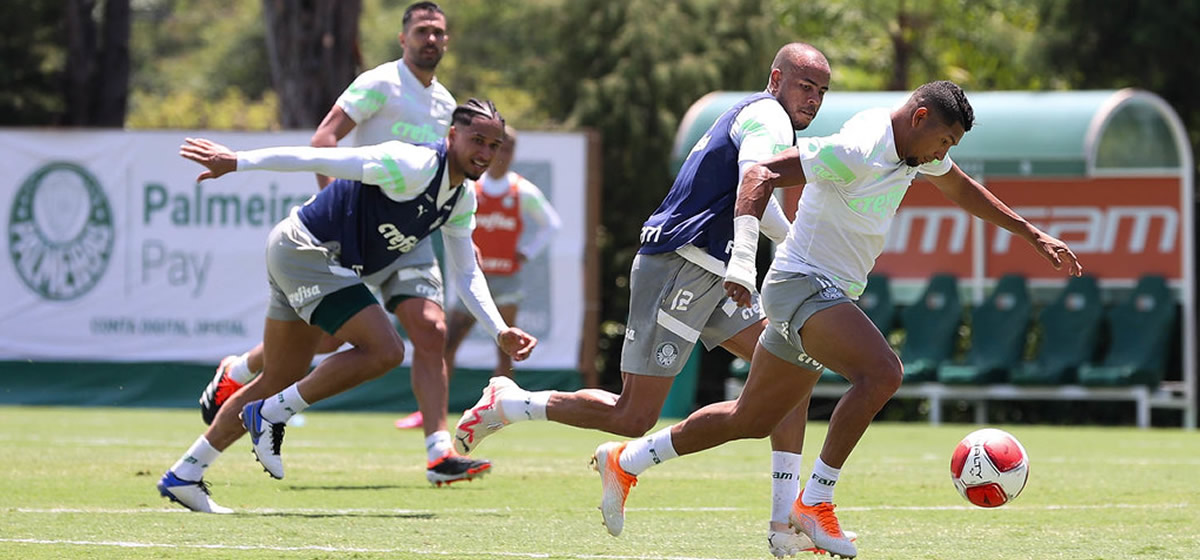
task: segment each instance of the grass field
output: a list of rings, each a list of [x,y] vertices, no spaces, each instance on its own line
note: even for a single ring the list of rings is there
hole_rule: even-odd
[[[288,478],[274,482],[253,462],[247,441],[238,442],[208,473],[216,501],[239,512],[226,516],[192,514],[159,498],[153,485],[201,431],[200,415],[192,410],[0,407],[0,558],[366,558],[763,559],[769,507],[768,443],[743,441],[668,463],[645,473],[629,498],[625,533],[611,538],[600,525],[598,477],[585,466],[595,446],[609,438],[602,434],[543,423],[514,425],[484,443],[479,454],[495,461],[494,473],[479,481],[435,489],[424,481],[422,439],[419,431],[396,431],[389,414],[306,413],[306,426],[291,428],[283,448]],[[1017,502],[993,511],[970,507],[955,492],[948,478],[948,457],[955,443],[974,427],[879,424],[871,429],[845,469],[837,493],[842,526],[860,532],[860,559],[1200,558],[1200,437],[1182,431],[1071,427],[1009,426],[1030,452],[1033,474]],[[825,425],[811,426],[805,468],[810,468]]]

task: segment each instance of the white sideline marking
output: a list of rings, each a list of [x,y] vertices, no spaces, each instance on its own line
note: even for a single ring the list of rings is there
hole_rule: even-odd
[[[393,514],[397,515],[478,514],[490,514],[527,511],[543,511],[539,508],[478,508],[430,510],[375,508],[296,508],[288,509],[266,508],[237,509],[234,513],[267,515],[274,514],[369,515]],[[0,513],[55,514],[157,514],[168,513],[187,514],[191,512],[181,507],[159,508],[30,508],[19,507],[0,509]],[[1005,506],[1004,510],[1049,511],[1068,510],[1149,509],[1187,509],[1191,504],[1185,502],[1170,504],[1083,504],[1013,505]],[[995,511],[968,505],[923,506],[905,506],[877,505],[873,506],[839,506],[838,510],[863,512],[880,511]],[[756,510],[757,508],[722,507],[631,507],[626,511],[703,513],[710,512],[735,512]]]
[[[314,545],[292,546],[204,544],[178,544],[123,541],[92,541],[56,539],[8,538],[0,538],[0,543],[48,545],[102,546],[107,547],[130,548],[198,549],[215,550],[272,551],[286,552],[301,551],[314,551],[338,553],[368,553],[383,554],[406,553],[433,556],[462,556],[463,551],[442,551],[400,548],[373,548],[324,546]],[[714,560],[697,557],[673,556],[576,554],[565,557],[586,560]],[[525,558],[537,558],[564,557],[563,553],[533,553],[494,551],[474,551],[466,553],[475,556]]]

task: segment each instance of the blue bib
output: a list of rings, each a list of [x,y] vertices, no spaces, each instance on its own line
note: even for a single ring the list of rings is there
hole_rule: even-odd
[[[339,243],[339,261],[342,266],[353,269],[360,275],[367,275],[382,269],[415,247],[418,242],[443,225],[449,217],[465,188],[458,184],[448,201],[439,206],[436,201],[445,170],[447,154],[446,141],[434,143],[418,144],[437,151],[437,170],[432,180],[423,192],[412,200],[400,202],[389,199],[377,186],[366,185],[359,181],[337,179],[322,190],[299,210],[299,218],[308,230],[322,243]]]
[[[645,222],[641,232],[639,253],[650,254],[670,252],[690,243],[702,249],[722,262],[728,263],[733,235],[733,209],[737,194],[739,174],[738,157],[739,149],[730,136],[730,131],[739,112],[749,104],[764,99],[775,99],[770,93],[760,92],[742,99],[718,118],[687,157],[666,197],[658,208]]]

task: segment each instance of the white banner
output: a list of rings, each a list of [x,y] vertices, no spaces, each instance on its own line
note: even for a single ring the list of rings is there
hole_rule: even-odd
[[[311,174],[258,172],[238,174],[197,184],[195,178],[202,168],[177,156],[178,147],[185,136],[204,136],[238,149],[308,144],[310,132],[251,133],[166,131],[105,131],[0,129],[0,216],[7,231],[7,258],[0,258],[0,353],[0,360],[216,362],[224,355],[243,352],[260,342],[268,292],[264,260],[265,237],[272,226],[317,190]],[[513,168],[545,169],[547,179],[539,183],[563,217],[564,227],[543,258],[547,288],[530,290],[528,330],[542,339],[527,367],[550,369],[576,368],[582,317],[583,192],[585,143],[583,135],[523,133]],[[465,347],[458,362],[464,367],[489,367],[494,358]],[[551,296],[544,309],[536,305],[542,292]]]

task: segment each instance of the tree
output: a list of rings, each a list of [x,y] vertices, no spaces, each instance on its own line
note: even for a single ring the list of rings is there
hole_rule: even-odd
[[[95,0],[68,0],[65,4],[65,19],[67,46],[67,60],[64,79],[65,115],[64,124],[78,126],[99,126],[122,127],[125,119],[130,79],[130,38],[131,12],[129,0],[104,0],[103,5],[103,19],[99,24],[99,32],[93,16],[97,9]]]
[[[827,0],[820,2],[781,2],[780,25],[801,37],[806,37],[827,55],[833,71],[831,89],[835,95],[837,90],[909,90],[925,82],[950,78],[969,90],[1014,89],[1038,89],[1051,82],[1045,75],[1035,50],[1038,28],[1038,8],[1043,1],[1010,0],[965,1],[961,0]]]
[[[24,8],[7,10],[4,18],[0,18],[0,78],[0,125],[13,126],[47,125],[56,123],[64,105],[59,84],[63,58],[61,34],[64,6],[60,0],[36,0],[22,3]]]
[[[263,0],[263,15],[266,28],[267,48],[272,79],[280,101],[280,121],[285,128],[315,129],[338,96],[354,79],[361,65],[358,50],[358,27],[362,4],[361,0]]]
[[[1200,102],[1195,93],[1200,80],[1200,68],[1189,55],[1200,52],[1200,3],[1186,0],[1173,0],[1149,3],[1113,3],[1101,9],[1086,0],[1065,0],[1047,5],[1042,16],[1042,29],[1045,37],[1044,54],[1050,66],[1062,74],[1072,88],[1111,88],[1136,87],[1154,92],[1166,99],[1179,114],[1190,137],[1194,154],[1200,147]]]
[[[536,89],[551,117],[570,126],[598,129],[603,139],[604,214],[599,248],[601,252],[603,338],[600,343],[605,380],[619,384],[618,360],[628,308],[628,272],[637,249],[641,223],[660,202],[671,184],[670,152],[680,119],[693,102],[708,92],[721,89],[759,89],[765,87],[769,65],[779,43],[770,31],[771,12],[761,0],[690,0],[681,2],[576,0],[547,15],[543,25],[557,32],[543,84]]]

